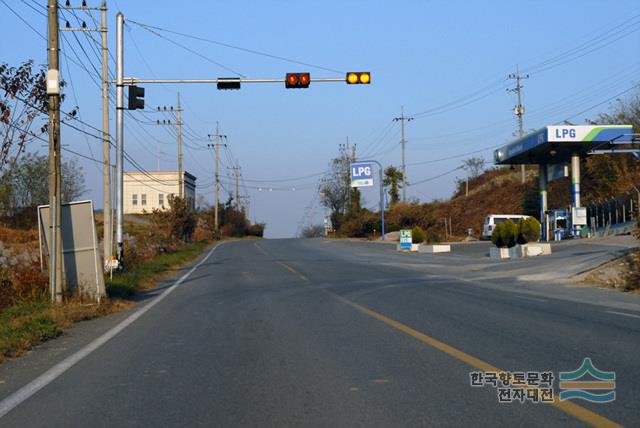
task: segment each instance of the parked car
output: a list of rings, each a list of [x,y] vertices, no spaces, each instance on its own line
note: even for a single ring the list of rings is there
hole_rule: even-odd
[[[510,219],[515,223],[518,223],[519,219],[526,218],[530,217],[526,215],[504,214],[489,214],[485,219],[483,226],[482,239],[491,239],[492,234],[494,229],[497,224],[505,222]]]

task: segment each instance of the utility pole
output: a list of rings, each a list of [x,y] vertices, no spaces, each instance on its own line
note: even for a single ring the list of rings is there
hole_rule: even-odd
[[[208,144],[208,147],[213,147],[215,150],[215,167],[214,202],[214,230],[217,231],[219,230],[219,215],[218,211],[219,201],[218,202],[219,196],[219,147],[221,144],[221,139],[227,137],[224,135],[220,135],[219,128],[219,124],[220,123],[216,122],[216,131],[215,135],[208,135],[209,138],[214,138],[214,144]],[[222,145],[226,147],[226,144],[222,144]]]
[[[403,202],[406,202],[406,173],[405,150],[405,146],[406,142],[405,135],[405,122],[408,122],[414,119],[413,117],[404,117],[404,109],[402,105],[401,110],[401,116],[393,119],[395,121],[400,121],[401,127],[401,157],[402,187],[402,198]]]
[[[517,96],[517,104],[514,109],[514,113],[517,117],[518,123],[518,128],[519,138],[523,138],[524,134],[523,116],[525,112],[525,108],[522,104],[522,100],[521,91],[523,87],[521,84],[521,79],[528,79],[530,75],[520,75],[519,71],[519,67],[520,66],[516,65],[516,74],[511,74],[507,77],[516,81],[516,85],[515,88],[506,89],[510,92],[515,92]],[[525,166],[523,163],[521,166],[521,181],[523,185],[526,181],[526,171]]]
[[[228,168],[233,171],[235,178],[235,201],[236,209],[240,211],[240,206],[239,185],[239,180],[240,172],[241,168],[236,161],[236,166]]]
[[[116,236],[116,251],[118,263],[122,263],[124,258],[124,223],[123,200],[123,172],[124,152],[123,148],[124,144],[124,82],[123,43],[124,15],[119,11],[116,17],[116,124],[116,215],[117,219]]]
[[[110,143],[109,120],[109,86],[108,63],[107,11],[107,1],[103,0],[101,7],[101,26],[102,44],[101,48],[102,58],[102,104],[103,126],[103,224],[104,230],[103,234],[104,256],[104,260],[107,261],[112,257],[112,230],[111,203],[110,184],[111,180],[110,173],[111,168],[110,163]]]
[[[182,124],[181,117],[180,94],[178,92],[177,99],[177,121],[178,151],[178,164],[179,186],[179,197],[182,198],[183,196],[183,174],[184,176],[183,169],[182,141],[181,134],[181,128]]]
[[[84,21],[80,27],[74,27],[67,21],[65,28],[58,29],[61,31],[82,32],[101,32],[101,56],[102,66],[101,77],[102,83],[101,87],[102,91],[102,120],[103,158],[103,219],[104,229],[103,234],[104,264],[105,270],[108,262],[112,255],[112,244],[113,234],[111,210],[111,196],[110,194],[111,188],[110,141],[109,120],[109,105],[110,101],[109,92],[108,57],[107,18],[107,0],[102,0],[100,8],[96,7],[87,6],[85,1],[79,6],[71,6],[69,1],[61,8],[65,10],[79,10],[89,13],[99,10],[101,13],[101,24],[99,28],[89,28]]]
[[[53,301],[58,303],[62,301],[65,288],[62,275],[62,244],[60,227],[61,211],[61,202],[60,115],[59,43],[58,6],[57,0],[48,0],[48,58],[47,87],[49,122],[49,195],[50,217],[49,262],[50,286]]]

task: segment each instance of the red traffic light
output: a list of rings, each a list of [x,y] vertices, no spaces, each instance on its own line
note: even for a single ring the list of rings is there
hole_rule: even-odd
[[[310,84],[310,73],[287,73],[285,79],[285,88],[308,88]]]
[[[347,84],[370,84],[371,80],[370,72],[350,72],[346,74],[345,80]]]

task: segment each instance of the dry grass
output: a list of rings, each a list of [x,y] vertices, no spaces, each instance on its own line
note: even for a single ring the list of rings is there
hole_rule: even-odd
[[[70,300],[61,305],[52,305],[46,301],[24,301],[0,312],[0,364],[7,358],[17,357],[24,354],[34,347],[48,340],[56,337],[75,323],[114,313],[129,307],[134,303],[126,301],[108,301],[99,305],[86,303],[78,300]]]

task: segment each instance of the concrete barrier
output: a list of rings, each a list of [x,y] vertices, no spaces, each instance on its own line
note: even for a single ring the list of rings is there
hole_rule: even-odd
[[[420,245],[419,249],[418,251],[422,253],[440,253],[451,252],[451,246],[447,244],[436,244],[434,245]]]
[[[491,248],[490,246],[490,258],[495,259],[509,259],[510,257],[510,249],[508,248],[500,248],[492,246]]]
[[[551,254],[551,247],[549,243],[528,243],[523,245],[517,245],[510,249],[510,257],[512,258],[533,257],[543,255],[547,255]]]
[[[396,248],[400,253],[401,251],[408,252],[418,252],[420,247],[420,244],[411,244],[411,249],[401,248],[400,244],[397,244]]]

